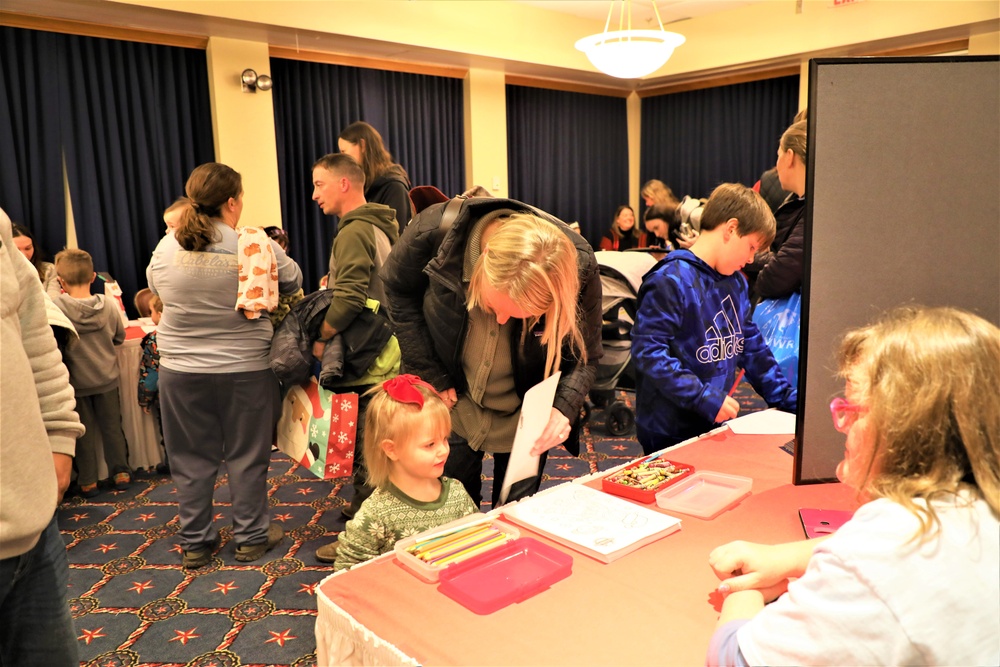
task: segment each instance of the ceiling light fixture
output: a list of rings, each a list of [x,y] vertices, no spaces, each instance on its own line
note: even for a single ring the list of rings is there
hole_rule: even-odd
[[[604,32],[583,38],[576,42],[576,48],[585,53],[594,66],[608,75],[619,78],[639,78],[652,73],[664,65],[672,54],[674,49],[685,42],[685,37],[677,33],[665,31],[654,0],[652,4],[660,30],[632,30],[631,25],[631,0],[612,0],[609,10]],[[619,7],[618,31],[608,31],[616,3]]]

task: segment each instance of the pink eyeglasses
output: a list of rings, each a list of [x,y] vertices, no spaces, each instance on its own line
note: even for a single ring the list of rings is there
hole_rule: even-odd
[[[830,402],[830,407],[833,423],[837,431],[846,434],[861,415],[869,410],[867,407],[861,406],[851,403],[845,399],[839,397]]]

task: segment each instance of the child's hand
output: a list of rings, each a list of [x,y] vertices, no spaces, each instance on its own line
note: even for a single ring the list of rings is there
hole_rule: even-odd
[[[715,419],[716,423],[721,423],[734,418],[738,415],[740,407],[739,401],[730,396],[726,396],[718,414]]]
[[[148,415],[149,414],[151,414],[151,408],[147,406],[143,406],[143,412]]]
[[[766,602],[772,601],[786,591],[789,578],[798,578],[805,572],[815,546],[830,536],[775,545],[765,545],[742,541],[735,541],[716,548],[709,554],[709,565],[722,582],[717,590],[724,595],[734,592],[754,589],[762,592]]]

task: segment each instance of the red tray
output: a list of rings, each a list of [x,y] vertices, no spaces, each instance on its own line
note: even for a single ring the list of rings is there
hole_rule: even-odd
[[[602,490],[612,494],[653,505],[656,501],[656,494],[682,479],[692,474],[696,469],[690,464],[676,462],[660,458],[651,459],[645,458],[629,465],[604,477],[602,481]],[[625,471],[633,470],[642,466],[647,466],[651,464],[670,464],[683,472],[667,479],[655,487],[641,488],[616,482],[614,479]]]

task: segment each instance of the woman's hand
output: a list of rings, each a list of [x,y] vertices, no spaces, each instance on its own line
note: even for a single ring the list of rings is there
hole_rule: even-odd
[[[774,545],[765,545],[741,541],[732,542],[715,548],[709,556],[709,564],[718,578],[722,581],[718,589],[724,596],[736,591],[759,590],[766,602],[770,602],[786,591],[789,579],[801,576],[805,571],[814,548],[824,538]]]
[[[454,387],[438,392],[438,394],[449,410],[453,409],[457,402],[457,392]]]
[[[549,420],[540,436],[536,441],[531,451],[532,456],[537,456],[566,441],[571,431],[569,419],[561,412],[555,408],[552,408]]]
[[[740,407],[739,401],[730,396],[726,396],[718,414],[715,419],[716,423],[721,423],[734,418],[738,415]]]

